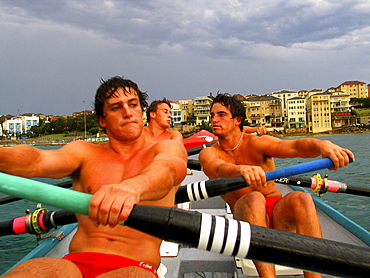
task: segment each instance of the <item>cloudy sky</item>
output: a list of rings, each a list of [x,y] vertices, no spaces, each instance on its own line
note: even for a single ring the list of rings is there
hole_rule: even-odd
[[[0,114],[37,113],[60,115],[69,115],[73,112],[91,108],[96,89],[100,84],[100,78],[107,79],[116,75],[124,76],[138,83],[141,90],[147,91],[150,97],[149,101],[166,97],[174,101],[204,96],[219,91],[234,94],[264,94],[283,89],[296,90],[325,89],[340,85],[343,81],[358,80],[370,84],[370,0],[159,0],[107,1],[91,0],[66,0],[52,1],[0,0]]]

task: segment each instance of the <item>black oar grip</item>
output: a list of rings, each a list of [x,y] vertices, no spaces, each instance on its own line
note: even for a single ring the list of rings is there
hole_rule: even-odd
[[[244,178],[240,176],[241,177],[222,178],[192,183],[179,187],[175,197],[175,203],[177,204],[191,201],[195,201],[225,194],[232,191],[248,186]]]

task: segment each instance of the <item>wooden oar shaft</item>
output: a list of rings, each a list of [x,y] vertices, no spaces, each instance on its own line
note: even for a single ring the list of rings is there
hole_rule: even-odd
[[[159,238],[208,251],[234,256],[301,268],[308,271],[320,272],[324,274],[353,277],[360,274],[370,273],[370,248],[362,248],[346,244],[303,236],[256,226],[236,220],[173,208],[146,206],[135,205],[125,225],[129,226]],[[56,187],[42,183],[0,173],[0,192],[51,205],[78,213],[87,215],[91,195],[83,193]],[[34,191],[47,192],[47,194],[34,194]]]
[[[236,177],[232,178],[222,178],[206,181],[202,181],[181,186],[178,190],[175,200],[176,203],[180,203],[199,200],[224,194],[249,186],[246,182],[243,177]],[[279,178],[292,176],[322,169],[333,167],[333,163],[328,157],[323,159],[317,160],[304,163],[288,167],[266,172],[266,181],[275,180]]]

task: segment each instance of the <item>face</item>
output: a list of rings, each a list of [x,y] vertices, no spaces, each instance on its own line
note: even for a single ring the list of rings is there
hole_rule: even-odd
[[[211,125],[213,129],[213,131],[215,135],[219,135],[224,133],[228,133],[234,130],[235,128],[239,129],[240,120],[236,118],[233,119],[230,110],[221,103],[215,103],[212,107],[210,114],[211,116]]]
[[[171,120],[171,108],[165,103],[160,103],[157,107],[157,111],[155,112],[151,112],[151,116],[153,117],[151,121],[155,121],[161,126],[164,128],[168,128],[170,126]]]
[[[123,141],[135,139],[141,134],[143,126],[142,114],[142,110],[140,105],[140,101],[135,91],[131,88],[126,88],[126,92],[124,94],[123,88],[118,88],[116,94],[112,97],[108,99],[103,108],[104,118],[99,118],[99,124],[106,129],[107,134],[112,137]]]

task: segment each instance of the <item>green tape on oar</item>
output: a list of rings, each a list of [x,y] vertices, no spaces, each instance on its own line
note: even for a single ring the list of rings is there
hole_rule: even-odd
[[[0,192],[12,196],[46,204],[73,212],[85,215],[88,215],[88,208],[92,195],[71,190],[61,188],[51,185],[33,180],[28,179],[1,173],[0,174]]]

